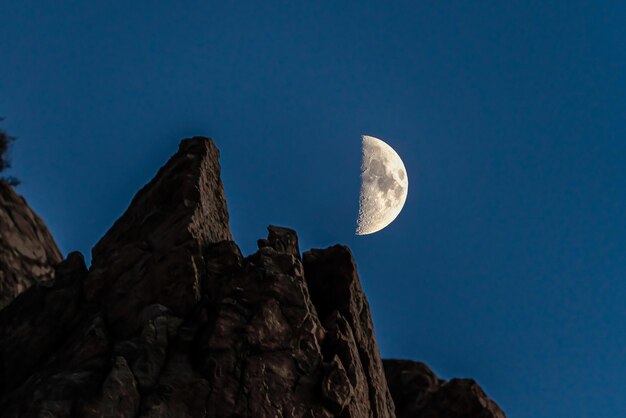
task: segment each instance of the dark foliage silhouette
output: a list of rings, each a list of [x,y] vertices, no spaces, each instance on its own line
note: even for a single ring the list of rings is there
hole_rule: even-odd
[[[16,139],[9,135],[4,131],[0,129],[0,172],[4,171],[11,166],[9,155],[9,150],[11,143]],[[0,180],[13,186],[19,185],[19,180],[14,177],[10,176],[0,177]],[[0,118],[0,122],[4,119]]]

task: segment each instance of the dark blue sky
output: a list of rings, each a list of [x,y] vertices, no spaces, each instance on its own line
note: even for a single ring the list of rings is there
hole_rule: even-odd
[[[64,252],[76,249],[86,253],[126,207],[133,195],[175,151],[180,138],[196,134],[212,136],[220,148],[233,234],[245,253],[253,251],[267,224],[274,223],[297,228],[303,249],[343,242],[353,249],[371,305],[382,355],[423,360],[443,377],[474,376],[512,418],[570,417],[623,418],[626,414],[626,4],[617,1],[345,2],[215,2],[29,1],[0,1],[0,114],[8,118],[2,126],[19,138],[13,150],[14,174],[24,181],[19,190],[46,221]],[[383,138],[401,154],[409,174],[410,192],[403,212],[387,229],[370,236],[353,236],[358,199],[360,137],[363,133]]]

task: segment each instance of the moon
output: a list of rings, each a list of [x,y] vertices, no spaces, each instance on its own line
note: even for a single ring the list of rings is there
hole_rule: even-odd
[[[398,154],[387,144],[381,140],[370,136],[362,136],[361,182],[359,204],[359,212],[357,222],[356,235],[362,235],[371,234],[381,230],[390,224],[400,213],[405,203],[408,192],[408,176],[404,165]]]

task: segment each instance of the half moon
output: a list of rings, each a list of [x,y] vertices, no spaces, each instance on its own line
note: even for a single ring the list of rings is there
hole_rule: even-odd
[[[408,192],[408,176],[404,165],[398,154],[387,144],[381,140],[370,136],[362,136],[361,186],[360,190],[359,209],[356,232],[357,235],[364,235],[374,233],[388,226],[400,213],[405,203]]]

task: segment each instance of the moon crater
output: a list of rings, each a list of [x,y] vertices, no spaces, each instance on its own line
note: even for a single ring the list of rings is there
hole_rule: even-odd
[[[359,213],[356,231],[357,235],[371,234],[382,229],[391,223],[398,215],[402,209],[408,193],[408,179],[404,165],[398,154],[386,143],[376,138],[369,136],[362,136],[362,143],[361,184],[359,204]]]

